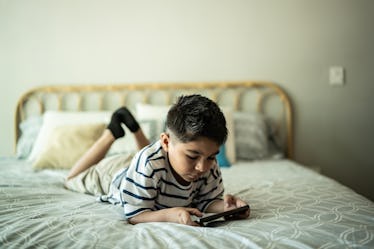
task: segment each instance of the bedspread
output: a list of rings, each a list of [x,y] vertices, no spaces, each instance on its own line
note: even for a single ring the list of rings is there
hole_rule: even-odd
[[[374,248],[374,204],[369,200],[331,179],[316,173],[292,161],[286,160],[273,160],[253,162],[240,162],[229,168],[223,168],[222,171],[226,192],[234,194],[249,202],[251,207],[251,215],[250,219],[223,222],[214,227],[193,227],[176,224],[159,222],[131,225],[124,219],[121,207],[96,202],[94,196],[71,192],[63,188],[65,171],[49,170],[34,172],[28,162],[11,158],[0,158],[0,248],[172,248]]]

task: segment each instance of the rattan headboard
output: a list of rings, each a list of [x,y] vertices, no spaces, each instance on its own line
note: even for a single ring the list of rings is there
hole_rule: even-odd
[[[221,106],[227,106],[238,111],[252,111],[264,113],[277,124],[277,132],[287,157],[292,159],[293,151],[293,117],[290,99],[286,93],[277,85],[270,82],[248,81],[242,81],[238,82],[169,83],[127,84],[119,84],[111,85],[107,84],[91,85],[66,85],[44,86],[33,89],[25,93],[18,101],[15,117],[15,138],[17,142],[20,136],[19,123],[33,115],[40,115],[48,110],[92,111],[93,110],[113,110],[122,105],[133,108],[136,102],[156,104],[170,104],[181,94],[199,93],[207,96],[214,100]]]

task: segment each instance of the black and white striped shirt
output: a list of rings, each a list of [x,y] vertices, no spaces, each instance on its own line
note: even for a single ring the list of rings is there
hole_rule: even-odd
[[[166,152],[162,148],[160,141],[157,141],[138,152],[133,159],[129,167],[121,171],[113,178],[110,196],[118,200],[124,208],[125,217],[130,218],[146,210],[156,210],[173,207],[195,207],[202,211],[214,200],[221,199],[224,191],[220,169],[216,164],[207,172],[198,179],[187,186],[179,184],[173,175]]]

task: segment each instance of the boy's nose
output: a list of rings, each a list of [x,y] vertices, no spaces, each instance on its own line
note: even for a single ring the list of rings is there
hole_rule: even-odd
[[[196,166],[196,168],[195,166],[196,170],[201,171],[199,172],[204,172],[208,171],[210,167],[210,163],[205,160],[199,160],[199,161]]]

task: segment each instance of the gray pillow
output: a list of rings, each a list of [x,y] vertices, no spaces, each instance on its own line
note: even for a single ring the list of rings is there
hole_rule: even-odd
[[[268,132],[266,121],[263,115],[257,113],[247,112],[235,112],[233,116],[234,118],[234,126],[236,154],[238,160],[251,160],[262,159],[267,157],[269,153]]]
[[[22,122],[20,124],[21,135],[17,143],[17,158],[22,159],[24,159],[28,157],[31,152],[39,132],[42,125],[42,121],[43,121],[41,116],[35,116],[29,118]]]

